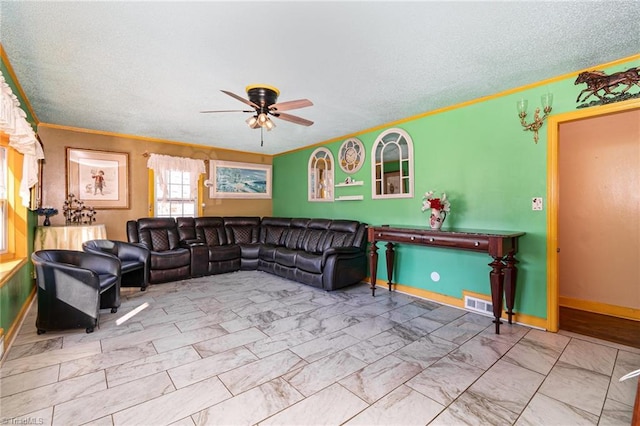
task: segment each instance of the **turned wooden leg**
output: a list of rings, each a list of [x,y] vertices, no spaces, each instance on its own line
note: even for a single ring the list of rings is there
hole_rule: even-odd
[[[394,249],[394,244],[389,241],[386,245],[386,263],[387,269],[388,287],[390,292],[392,290],[392,286],[393,270],[395,254]]]
[[[513,310],[515,298],[517,275],[517,268],[515,264],[519,262],[515,259],[513,251],[508,254],[505,260],[506,265],[503,270],[504,280],[504,284],[505,302],[507,310],[509,324],[512,324],[512,317],[514,313]]]
[[[373,296],[375,296],[376,283],[377,277],[377,268],[378,256],[377,251],[378,249],[375,242],[371,242],[369,250],[370,264],[370,288]]]
[[[500,334],[499,328],[501,323],[500,319],[502,314],[503,298],[504,276],[502,272],[504,265],[500,257],[495,257],[493,261],[488,265],[492,267],[490,274],[491,294],[493,309],[495,328],[495,333]]]

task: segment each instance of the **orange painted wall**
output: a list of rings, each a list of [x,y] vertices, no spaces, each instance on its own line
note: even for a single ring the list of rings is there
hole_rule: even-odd
[[[559,258],[560,296],[576,299],[638,309],[640,303],[640,109],[584,120],[580,120],[562,124],[560,128],[559,159],[560,204],[559,211]]]
[[[127,220],[147,217],[149,197],[147,159],[143,153],[153,153],[199,159],[221,160],[265,164],[272,164],[272,156],[211,148],[202,146],[154,141],[117,135],[100,134],[40,124],[38,132],[43,144],[45,153],[45,161],[43,169],[43,205],[56,207],[61,214],[51,217],[51,225],[63,225],[62,205],[66,197],[66,178],[65,174],[66,154],[66,147],[129,153],[129,176],[130,200],[128,209],[100,209],[96,216],[96,223],[106,224],[108,238],[126,241],[125,224]],[[205,190],[204,201],[204,216],[238,216],[242,215],[263,216],[272,216],[272,200],[238,199],[211,199]]]

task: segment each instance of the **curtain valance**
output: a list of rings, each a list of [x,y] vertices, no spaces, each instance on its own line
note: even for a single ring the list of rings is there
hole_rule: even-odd
[[[177,157],[158,154],[150,154],[147,164],[147,167],[153,170],[157,177],[163,191],[162,200],[166,200],[167,194],[167,186],[165,180],[165,172],[170,171],[190,172],[190,177],[191,199],[194,200],[197,198],[197,184],[200,174],[206,173],[205,164],[203,160],[194,159],[182,157]]]
[[[2,73],[0,71],[0,131],[9,134],[9,146],[15,149],[19,152],[24,155],[23,162],[23,174],[19,189],[19,193],[24,206],[29,207],[30,203],[30,188],[38,183],[38,161],[44,159],[44,153],[41,145],[37,138],[33,129],[26,119],[26,113],[20,107],[20,103],[18,99],[13,93],[10,87],[6,82]]]

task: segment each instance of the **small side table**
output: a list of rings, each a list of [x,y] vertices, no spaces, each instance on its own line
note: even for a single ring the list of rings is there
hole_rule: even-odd
[[[35,231],[34,244],[34,251],[45,249],[64,249],[82,251],[82,244],[86,241],[96,239],[107,239],[107,234],[106,229],[104,224],[97,224],[95,225],[80,225],[58,226],[38,226]]]

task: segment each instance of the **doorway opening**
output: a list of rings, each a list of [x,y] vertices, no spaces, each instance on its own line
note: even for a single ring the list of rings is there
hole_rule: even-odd
[[[591,324],[591,330],[597,328],[593,324],[607,323],[608,319],[615,320],[617,316],[633,320],[631,322],[621,322],[631,327],[637,337],[640,326],[640,309],[620,307],[597,302],[591,304],[587,303],[582,306],[571,306],[570,298],[560,296],[560,233],[559,227],[560,217],[559,213],[560,205],[560,166],[559,162],[560,144],[560,130],[561,124],[623,112],[640,110],[640,101],[636,99],[595,108],[589,108],[549,117],[548,124],[548,160],[547,170],[548,186],[547,195],[548,199],[547,222],[547,281],[548,285],[547,300],[547,330],[557,332],[561,325],[565,328],[570,324]],[[607,314],[612,318],[605,318],[587,315],[588,311],[599,314]],[[607,331],[603,333],[612,335],[618,325],[610,325]],[[560,304],[564,305],[562,309],[562,321],[560,320],[561,312]],[[594,208],[586,205],[585,209]],[[606,311],[611,306],[611,312]],[[575,331],[584,334],[588,332]]]

